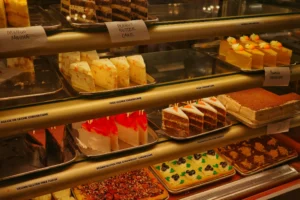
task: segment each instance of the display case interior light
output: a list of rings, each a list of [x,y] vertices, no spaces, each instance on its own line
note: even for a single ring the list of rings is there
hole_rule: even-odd
[[[206,9],[206,7],[203,7],[204,12]]]

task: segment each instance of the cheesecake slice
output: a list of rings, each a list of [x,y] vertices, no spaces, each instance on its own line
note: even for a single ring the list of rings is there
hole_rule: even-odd
[[[137,122],[132,117],[131,118],[129,113],[122,113],[124,114],[120,114],[115,117],[116,124],[118,131],[119,139],[130,145],[135,146],[139,146],[140,144],[139,134]]]
[[[96,85],[106,89],[116,89],[117,87],[117,69],[113,63],[108,59],[98,59],[100,60],[95,60],[92,62],[91,69]]]
[[[267,43],[264,42],[259,44],[259,50],[263,52],[264,54],[264,65],[268,67],[276,67],[277,61],[277,52],[271,49],[270,45]]]
[[[246,51],[244,49],[242,45],[238,44],[234,44],[233,46],[232,44],[232,50],[229,51],[226,57],[226,61],[240,68],[245,69],[251,69],[252,65],[252,55]]]
[[[264,53],[256,48],[253,44],[245,44],[245,51],[246,51],[252,55],[252,68],[255,69],[263,69],[264,59]]]
[[[118,73],[118,88],[130,87],[130,80],[129,75],[130,67],[127,61],[126,57],[118,57],[114,58],[111,58],[110,61],[116,66]]]
[[[54,155],[57,159],[58,157],[59,162],[64,162],[64,158],[65,158],[64,154],[65,150],[66,140],[65,125],[60,125],[62,126],[56,126],[48,128],[47,129],[47,151],[49,155],[50,153],[52,157]]]
[[[7,26],[6,11],[5,13],[4,1],[2,0],[0,0],[0,28],[6,28]]]
[[[80,53],[80,60],[82,61],[86,61],[89,65],[90,66],[92,65],[92,61],[94,60],[98,60],[99,58],[98,54],[96,50],[91,51],[81,52]]]
[[[87,62],[83,61],[85,62],[79,62],[71,64],[70,68],[71,82],[72,86],[77,89],[88,92],[92,92],[96,91],[94,79],[91,71],[90,67]]]
[[[147,114],[142,110],[138,110],[140,111],[136,111],[130,114],[130,117],[134,119],[136,122],[138,127],[139,137],[139,141],[140,145],[147,144],[148,142],[148,125]]]
[[[133,56],[129,56],[128,55],[127,60],[130,66],[130,80],[138,84],[143,85],[147,84],[147,83],[146,65],[143,58],[141,55],[135,55]]]
[[[271,49],[275,51],[276,53],[277,51],[277,63],[280,64],[289,65],[291,60],[292,52],[293,51],[289,49],[284,47],[283,46],[280,42],[276,41],[271,41],[270,43]]]
[[[15,27],[26,27],[30,26],[30,22],[29,15],[27,0],[4,0],[6,13],[7,19],[9,25]]]

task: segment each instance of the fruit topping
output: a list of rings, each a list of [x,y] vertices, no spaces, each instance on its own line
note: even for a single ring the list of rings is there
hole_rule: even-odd
[[[227,162],[220,162],[220,165],[224,168],[228,165]]]
[[[215,151],[213,150],[209,150],[208,149],[207,154],[210,155],[214,156],[215,155]]]
[[[207,165],[205,169],[205,171],[213,171],[213,167],[211,165]]]
[[[197,160],[199,160],[202,156],[199,152],[198,154],[194,154],[194,158]]]
[[[178,174],[174,174],[173,176],[172,174],[172,178],[176,181],[179,179],[179,175]]]
[[[196,173],[195,170],[186,170],[186,173],[190,176],[194,175]]]
[[[165,170],[169,169],[169,166],[164,163],[163,162],[161,170],[163,171],[167,171]]]
[[[178,165],[186,163],[186,160],[185,159],[181,157],[181,158],[178,159],[177,163]]]

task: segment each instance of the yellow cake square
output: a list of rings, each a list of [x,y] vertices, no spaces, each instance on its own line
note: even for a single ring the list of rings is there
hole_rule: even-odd
[[[91,68],[93,76],[95,80],[96,85],[106,89],[116,89],[117,87],[117,69],[112,62],[108,59],[100,59],[98,60],[94,60],[92,63]]]
[[[128,56],[127,59],[127,60],[130,66],[130,80],[138,84],[142,85],[147,84],[146,63],[145,65],[145,63],[142,56],[140,55],[136,55],[132,56]]]
[[[127,87],[131,86],[130,85],[129,71],[130,67],[127,61],[126,57],[117,57],[115,58],[111,58],[110,61],[116,66],[118,73],[118,88]]]

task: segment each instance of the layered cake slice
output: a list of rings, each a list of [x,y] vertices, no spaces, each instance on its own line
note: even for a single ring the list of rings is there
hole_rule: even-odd
[[[70,1],[72,0],[61,0],[60,3],[61,1],[61,5],[60,9],[61,13],[65,16],[70,16]]]
[[[7,26],[6,11],[5,13],[4,1],[2,0],[0,0],[0,28],[6,28]]]
[[[133,56],[129,56],[128,55],[127,60],[130,66],[129,74],[130,76],[130,80],[138,84],[142,85],[147,84],[147,83],[146,65],[143,58],[141,55],[135,55]]]
[[[223,57],[225,59],[228,53],[231,48],[232,45],[237,43],[237,40],[236,39],[232,37],[228,37],[227,40],[221,40],[219,50],[219,55]]]
[[[252,54],[252,68],[255,69],[261,69],[263,68],[264,60],[264,53],[256,48],[256,46],[252,44],[245,44],[245,51],[246,51],[251,54]]]
[[[194,106],[192,104],[188,104],[179,108],[188,116],[189,120],[189,130],[193,130],[198,132],[202,132],[203,131],[204,121],[204,114]]]
[[[116,66],[118,74],[118,88],[130,87],[130,80],[129,75],[130,67],[127,61],[126,57],[118,57],[114,58],[111,58],[110,61]]]
[[[95,60],[92,62],[91,69],[96,85],[106,89],[113,89],[117,88],[117,69],[112,62],[108,59],[98,59],[100,60]]]
[[[253,33],[253,34],[250,35],[250,37],[251,41],[257,43],[255,44],[259,44],[264,42],[266,41],[261,40],[259,36],[259,35]]]
[[[71,76],[70,71],[70,66],[73,62],[74,63],[80,62],[80,52],[78,51],[79,52],[74,52],[60,53],[59,56],[59,66],[60,70],[63,74],[67,76]]]
[[[217,126],[217,121],[218,123],[217,117],[217,113],[218,113],[216,109],[215,109],[207,103],[201,100],[197,100],[193,105],[200,111],[204,114],[204,128],[207,129],[215,129]]]
[[[74,21],[81,22],[88,22],[90,23],[97,22],[96,13],[96,7],[95,0],[71,0],[70,5],[70,11],[71,17]]]
[[[85,62],[82,62],[72,63],[70,67],[71,83],[73,87],[83,91],[92,92],[96,91],[95,86],[94,78],[93,78],[91,70],[87,62],[83,61]]]
[[[287,65],[291,64],[290,63],[292,54],[292,50],[289,49],[284,47],[283,46],[280,42],[276,41],[271,41],[270,43],[271,49],[277,52],[277,63]]]
[[[138,125],[135,119],[135,118],[132,117],[131,118],[129,113],[124,113],[115,116],[116,125],[118,130],[119,139],[133,146],[139,146],[140,144],[139,134]]]
[[[98,22],[107,22],[112,21],[112,0],[96,0],[96,14]]]
[[[233,45],[232,46],[232,50],[229,50],[229,51],[226,57],[226,61],[240,68],[245,69],[251,69],[252,63],[252,55],[244,50],[243,46],[239,44],[235,44]]]
[[[4,0],[6,13],[7,19],[9,25],[15,27],[26,27],[30,26],[30,22],[29,15],[27,0]]]
[[[176,106],[172,107],[166,108],[162,110],[162,129],[168,132],[168,133],[172,133],[181,137],[184,137],[189,135],[189,119],[187,115],[180,109]]]
[[[227,112],[226,109],[222,103],[215,97],[211,97],[207,98],[201,99],[205,102],[209,104],[215,109],[217,110],[217,115],[218,125],[224,126],[226,123],[226,116]]]
[[[277,59],[277,52],[271,49],[270,45],[268,43],[262,42],[264,43],[259,43],[259,50],[263,52],[264,54],[264,65],[268,67],[276,67]]]
[[[46,134],[44,129],[39,129],[41,130],[34,130],[27,133],[25,141],[26,149],[29,159],[32,165],[36,167],[43,167],[47,166],[47,162],[46,143]]]
[[[148,18],[148,0],[131,0],[131,19],[134,20],[138,19],[147,20]]]
[[[23,71],[32,72],[36,71],[34,69],[34,61],[33,57],[19,57],[15,58],[7,58],[7,67],[10,68],[16,68],[21,70]]]
[[[94,50],[92,51],[80,52],[80,60],[82,61],[86,61],[90,66],[92,65],[92,61],[94,60],[98,60],[99,58],[98,54],[96,50]]]
[[[112,0],[112,6],[111,4],[112,10],[112,17],[113,21],[126,21],[131,20],[131,0]]]
[[[133,112],[130,116],[132,117],[136,120],[138,127],[139,137],[139,141],[141,145],[149,143],[148,142],[148,125],[147,114],[142,110],[141,110]]]
[[[249,37],[245,35],[243,36],[241,36],[239,40],[239,44],[240,43],[244,45],[249,44],[255,46],[256,47],[259,45],[255,42],[251,41]]]
[[[66,141],[65,125],[60,125],[62,126],[56,126],[48,128],[47,127],[47,131],[48,131],[46,136],[47,144],[47,154],[50,155],[55,155],[56,158],[60,158],[59,159],[60,162],[64,162],[64,156]]]

